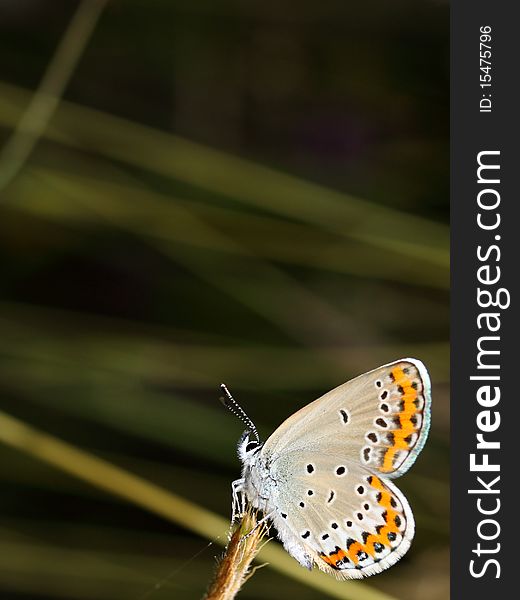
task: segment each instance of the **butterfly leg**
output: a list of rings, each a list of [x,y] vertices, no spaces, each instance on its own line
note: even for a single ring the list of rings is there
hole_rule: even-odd
[[[243,489],[244,479],[238,479],[232,482],[232,522],[236,520],[239,517],[244,514],[245,510],[245,499]]]

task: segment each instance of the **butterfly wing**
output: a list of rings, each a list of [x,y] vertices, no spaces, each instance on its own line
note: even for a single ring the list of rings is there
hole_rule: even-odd
[[[275,499],[276,514],[272,515],[275,526],[287,550],[305,566],[309,567],[313,562],[321,569],[343,579],[360,578],[380,572],[396,563],[408,549],[414,534],[414,522],[412,512],[404,495],[387,479],[372,474],[358,464],[328,455],[317,458],[313,452],[290,452],[272,464],[271,475],[278,483]]]
[[[429,431],[431,394],[429,376],[422,362],[415,359],[407,358],[380,367],[362,375],[338,387],[301,409],[286,420],[265,443],[263,454],[268,457],[276,457],[287,451],[307,451],[347,458],[353,462],[357,460],[367,469],[390,478],[398,477],[408,470],[424,445]]]

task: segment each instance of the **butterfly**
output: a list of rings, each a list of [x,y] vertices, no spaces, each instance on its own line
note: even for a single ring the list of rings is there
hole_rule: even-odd
[[[254,424],[233,398],[225,386],[221,386],[226,395],[225,404],[246,423],[247,427],[238,444],[238,454],[242,464],[242,477],[233,483],[234,506],[239,506],[243,498],[272,522],[284,547],[302,566],[311,569],[313,565],[341,579],[360,578],[378,573],[395,564],[409,549],[415,528],[413,513],[405,497],[392,481],[403,474],[411,467],[425,443],[430,425],[431,387],[429,375],[423,363],[417,359],[405,358],[370,371],[337,387],[295,413],[279,426],[265,443],[261,442]]]

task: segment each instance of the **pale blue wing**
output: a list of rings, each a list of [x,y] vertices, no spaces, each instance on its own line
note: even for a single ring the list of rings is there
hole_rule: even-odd
[[[287,550],[304,564],[300,557],[308,557],[321,569],[332,573],[341,578],[359,578],[377,573],[394,564],[408,549],[414,534],[414,519],[406,498],[391,482],[369,472],[358,464],[354,464],[339,456],[319,456],[305,451],[286,454],[272,465],[270,473],[276,484],[270,504],[275,510],[271,517]]]
[[[307,451],[341,457],[360,464],[368,469],[391,478],[400,476],[411,466],[424,444],[429,431],[431,395],[429,375],[421,361],[408,358],[385,365],[358,377],[334,389],[289,417],[270,437],[265,444],[262,453],[268,459],[275,460],[286,452]]]

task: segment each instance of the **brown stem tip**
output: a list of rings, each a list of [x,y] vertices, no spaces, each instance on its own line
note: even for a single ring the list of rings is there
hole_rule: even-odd
[[[208,590],[202,600],[230,600],[234,599],[244,583],[255,571],[250,569],[252,562],[261,548],[261,542],[268,532],[268,527],[265,521],[259,521],[256,511],[249,507],[237,523],[233,525],[230,540],[219,562],[213,579]]]

